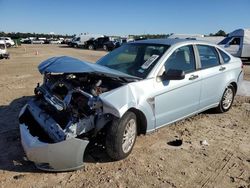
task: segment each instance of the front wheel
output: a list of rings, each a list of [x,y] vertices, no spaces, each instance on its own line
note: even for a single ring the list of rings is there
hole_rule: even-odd
[[[106,145],[106,149],[108,154],[112,159],[119,160],[126,158],[131,152],[135,143],[137,135],[137,126],[136,115],[132,112],[126,112],[122,118],[120,119],[113,120],[112,122],[107,129]]]
[[[222,113],[228,111],[231,107],[232,106],[235,94],[235,90],[234,87],[230,84],[225,90],[224,92],[221,100],[220,103],[216,109],[216,111]]]
[[[94,46],[93,45],[89,45],[88,48],[90,50],[94,50]]]

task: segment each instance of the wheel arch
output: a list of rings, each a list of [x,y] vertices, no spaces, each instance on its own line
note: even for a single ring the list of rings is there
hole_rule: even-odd
[[[236,94],[237,92],[238,87],[236,82],[232,82],[228,85],[232,85],[234,88]]]
[[[137,119],[137,123],[138,127],[137,126],[138,135],[143,134],[145,135],[147,131],[147,121],[146,117],[143,112],[138,109],[134,108],[130,108],[130,109],[127,110],[134,113],[135,113]]]

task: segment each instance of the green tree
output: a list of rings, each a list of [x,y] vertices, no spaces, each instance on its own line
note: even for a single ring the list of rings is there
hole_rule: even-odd
[[[224,36],[224,38],[227,34],[224,32],[226,31],[220,30],[218,32],[213,35],[216,36]]]

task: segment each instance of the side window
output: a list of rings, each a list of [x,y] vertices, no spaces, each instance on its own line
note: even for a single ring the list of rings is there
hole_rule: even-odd
[[[201,45],[197,45],[197,48],[199,53],[201,65],[202,70],[203,69],[216,66],[219,65],[220,65],[219,57],[217,52],[215,48],[211,46]]]
[[[188,73],[194,71],[195,71],[196,65],[195,67],[195,62],[194,53],[192,45],[187,45],[189,46],[185,46],[181,47],[174,51],[165,63],[165,71],[170,70],[168,69],[173,69],[182,70],[186,73]]]
[[[220,53],[224,63],[228,63],[230,61],[230,57],[224,52],[222,50],[218,49]]]
[[[230,45],[240,45],[240,38],[238,37],[237,37],[233,38],[233,39],[230,43]]]

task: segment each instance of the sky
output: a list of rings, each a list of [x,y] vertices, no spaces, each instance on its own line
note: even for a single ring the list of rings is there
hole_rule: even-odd
[[[56,34],[69,34],[90,33],[110,35],[147,34],[167,34],[171,33],[200,34],[205,34],[214,33],[221,29],[227,32],[227,33],[239,28],[250,28],[250,0],[157,0],[99,0],[0,0],[0,31],[9,32],[23,32],[48,33],[53,32]]]

